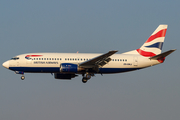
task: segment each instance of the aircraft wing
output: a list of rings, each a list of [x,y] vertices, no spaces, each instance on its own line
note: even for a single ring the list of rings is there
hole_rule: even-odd
[[[111,60],[110,56],[116,53],[117,52],[119,51],[113,50],[113,51],[109,51],[109,52],[96,57],[84,62],[79,64],[79,66],[85,68],[89,68],[98,67],[98,68],[103,66],[109,62],[111,61]]]

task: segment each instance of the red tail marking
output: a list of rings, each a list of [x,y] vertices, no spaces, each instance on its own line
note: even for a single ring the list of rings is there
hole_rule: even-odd
[[[161,63],[163,63],[165,61],[165,57],[161,58],[160,58],[157,60]]]
[[[141,55],[145,57],[151,57],[157,55],[151,52],[147,52],[140,49],[137,49],[137,52]]]
[[[27,57],[39,57],[43,55],[26,55],[28,56],[24,56]]]
[[[166,30],[168,29],[163,29],[161,30],[155,34],[149,37],[147,41],[146,42],[146,43],[150,42],[159,37],[165,37],[166,33]]]

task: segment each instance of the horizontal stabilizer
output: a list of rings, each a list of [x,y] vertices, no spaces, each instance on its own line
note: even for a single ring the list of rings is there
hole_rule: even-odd
[[[152,59],[153,60],[157,60],[163,58],[167,56],[176,50],[177,49],[172,49],[174,50],[170,50],[168,51],[157,55],[149,58],[151,60]]]

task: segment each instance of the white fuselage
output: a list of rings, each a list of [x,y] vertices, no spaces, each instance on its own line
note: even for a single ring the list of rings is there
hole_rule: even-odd
[[[71,63],[79,65],[81,63],[87,61],[100,55],[102,54],[79,53],[29,53],[27,54],[22,54],[15,57],[19,59],[12,59],[4,63],[4,66],[9,69],[15,71],[31,72],[44,73],[42,72],[49,73],[60,73],[60,65],[63,63]],[[158,64],[160,63],[159,61],[155,60],[151,60],[147,57],[144,57],[140,55],[128,54],[115,54],[110,57],[111,59],[111,61],[102,67],[99,68],[99,72],[96,73],[100,73],[102,74],[113,73],[117,73],[126,72],[143,68]],[[77,72],[76,74],[81,74],[81,72]]]

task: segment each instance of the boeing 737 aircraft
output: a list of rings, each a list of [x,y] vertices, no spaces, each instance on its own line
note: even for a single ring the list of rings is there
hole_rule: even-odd
[[[96,74],[102,74],[119,73],[131,71],[140,69],[163,63],[165,59],[164,58],[176,50],[174,49],[170,50],[166,52],[162,53],[161,52],[167,28],[167,25],[159,25],[158,27],[147,40],[139,49],[134,50],[120,54],[115,54],[117,51],[116,50],[110,51],[104,54],[77,53],[32,53],[22,54],[14,57],[7,61],[2,64],[4,67],[13,71],[17,74],[22,74],[21,79],[24,80],[25,78],[24,73],[54,73],[55,79],[65,79],[67,80],[75,77],[79,74],[82,75],[82,82],[85,83],[93,76]]]

